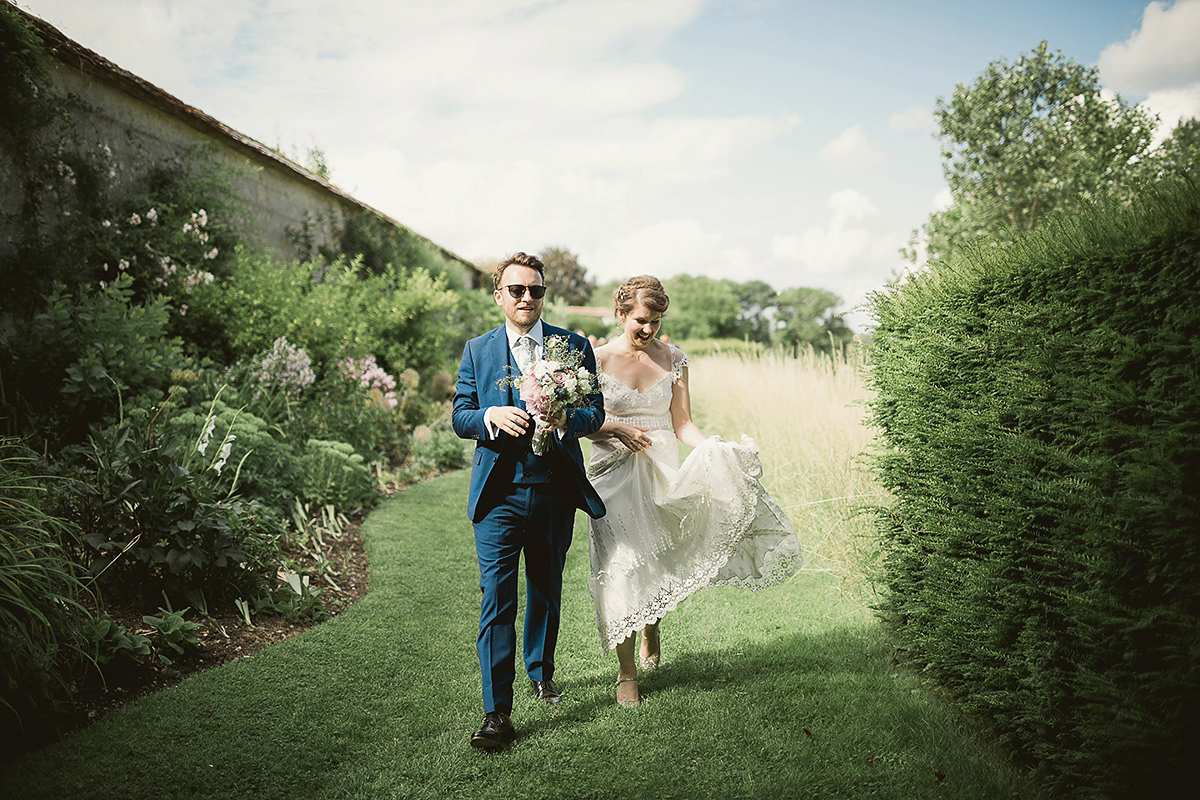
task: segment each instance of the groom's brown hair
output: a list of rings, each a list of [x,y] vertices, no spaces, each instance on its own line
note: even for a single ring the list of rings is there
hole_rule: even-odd
[[[523,266],[534,269],[541,275],[544,283],[545,277],[545,267],[542,261],[535,256],[518,251],[498,264],[493,273],[494,290],[499,290],[504,272],[508,266],[515,265]]]

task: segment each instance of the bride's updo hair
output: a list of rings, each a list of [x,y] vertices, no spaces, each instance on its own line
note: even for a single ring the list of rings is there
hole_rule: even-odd
[[[639,302],[649,310],[663,315],[667,311],[670,301],[661,282],[651,275],[634,276],[625,282],[613,292],[614,311],[618,314],[629,314]]]

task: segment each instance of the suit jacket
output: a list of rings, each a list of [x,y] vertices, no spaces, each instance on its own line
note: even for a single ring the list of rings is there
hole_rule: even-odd
[[[505,327],[501,326],[468,341],[463,352],[452,410],[452,426],[458,436],[476,441],[468,503],[468,515],[472,522],[480,522],[487,510],[487,504],[480,504],[480,498],[491,492],[509,493],[511,487],[488,482],[501,455],[519,445],[528,449],[529,433],[520,441],[502,431],[494,438],[489,438],[484,418],[486,409],[493,406],[520,405],[519,394],[509,387],[499,385],[510,373],[510,349]],[[563,436],[551,437],[563,456],[570,476],[570,497],[563,498],[595,519],[605,514],[604,503],[586,478],[579,438],[598,431],[604,420],[603,396],[599,393],[589,397],[587,406],[567,410],[567,425]],[[579,335],[543,322],[543,336],[567,336],[571,349],[583,351],[582,365],[595,375],[596,369],[595,357],[589,342]]]

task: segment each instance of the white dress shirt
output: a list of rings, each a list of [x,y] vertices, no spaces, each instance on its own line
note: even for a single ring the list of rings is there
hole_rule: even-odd
[[[535,361],[542,358],[544,337],[542,321],[539,319],[527,333],[523,334],[511,327],[506,320],[505,329],[514,363],[519,364],[520,360],[517,354],[518,340],[523,336],[527,336],[534,340],[534,348],[533,357]],[[490,439],[495,439],[498,431],[491,418],[492,406],[485,411],[485,425]]]

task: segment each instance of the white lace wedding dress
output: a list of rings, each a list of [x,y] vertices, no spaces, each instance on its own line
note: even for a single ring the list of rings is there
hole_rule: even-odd
[[[630,635],[675,609],[681,601],[705,586],[729,585],[757,590],[784,581],[802,564],[799,543],[790,521],[760,482],[762,468],[755,443],[745,436],[737,443],[706,439],[679,466],[678,443],[671,425],[670,406],[673,388],[688,362],[682,351],[672,345],[672,371],[641,393],[601,370],[598,375],[607,417],[649,430],[653,445],[635,454],[614,438],[593,442],[587,475],[607,506],[607,515],[589,522],[590,588],[595,605],[602,649],[606,653]]]

